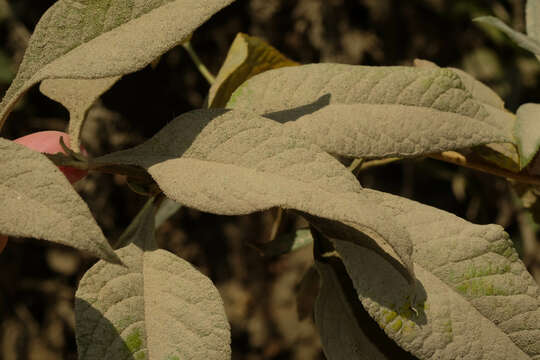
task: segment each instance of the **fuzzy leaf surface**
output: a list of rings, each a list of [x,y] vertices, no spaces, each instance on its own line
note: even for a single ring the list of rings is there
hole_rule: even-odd
[[[171,253],[157,248],[154,239],[154,216],[152,204],[146,206],[137,230],[132,233],[132,242],[116,252],[126,266],[113,265],[100,261],[87,271],[81,280],[76,295],[75,309],[76,313],[76,334],[80,359],[88,360],[127,359],[197,359],[223,360],[230,359],[230,330],[219,292],[208,278],[195,269],[187,262]]]
[[[19,97],[33,85],[43,80],[55,78],[68,79],[99,79],[116,77],[139,70],[170,49],[185,40],[199,26],[215,13],[235,0],[156,0],[150,1],[122,0],[83,0],[79,1],[59,0],[42,17],[35,29],[17,75],[0,104],[0,128]],[[94,85],[94,89],[100,88]]]
[[[314,64],[267,71],[249,80],[233,94],[228,106],[238,109],[252,111],[292,127],[328,152],[341,155],[368,158],[391,157],[396,155],[413,156],[468,147],[494,142],[513,142],[512,129],[514,121],[512,114],[476,99],[462,82],[460,77],[450,69],[401,67],[371,67],[334,64]]]
[[[95,79],[48,79],[41,82],[40,91],[48,97],[62,104],[68,109],[70,114],[69,127],[69,133],[71,141],[71,149],[80,149],[80,138],[86,115],[88,110],[99,97],[116,83],[122,77],[118,76]]]
[[[527,103],[520,106],[517,111],[516,115],[517,117],[514,130],[519,154],[520,164],[520,168],[523,168],[531,162],[540,147],[540,104]]]
[[[310,216],[310,220],[326,231],[361,243],[378,251],[402,271],[402,275],[411,281],[412,269],[409,260],[412,249],[401,224],[394,223],[376,203],[362,201],[362,188],[353,175],[335,159],[313,144],[290,132],[282,125],[255,114],[232,110],[210,109],[193,111],[182,115],[172,121],[152,138],[139,146],[95,159],[95,165],[121,164],[142,166],[149,172],[167,196],[181,204],[204,211],[223,215],[246,214],[279,206],[284,208],[295,209]]]
[[[497,93],[492,90],[492,89],[461,69],[449,67],[447,68],[459,76],[464,86],[471,94],[475,99],[485,104],[493,106],[500,109],[504,109],[504,102]],[[428,60],[420,59],[414,59],[414,65],[415,67],[431,69],[441,69],[438,65]]]
[[[535,39],[540,41],[540,2],[537,0],[527,0],[526,5],[526,22],[527,34],[531,37]]]
[[[93,217],[85,202],[80,198],[66,178],[50,160],[44,155],[8,140],[0,138],[0,210],[0,234],[22,237],[31,237],[50,241],[74,247],[111,262],[120,262],[110,246]]]
[[[273,47],[260,38],[240,33],[237,35],[230,48],[224,63],[220,69],[215,82],[212,86],[209,91],[208,99],[209,107],[225,107],[231,95],[238,86],[248,79],[267,70],[289,66],[294,66],[300,64],[289,59]]]
[[[417,282],[415,296],[411,297],[408,291],[408,284],[393,274],[394,270],[370,250],[339,240],[333,241],[363,305],[389,336],[403,348],[421,359],[540,359],[540,293],[537,285],[520,260],[507,234],[498,225],[475,225],[448,213],[400,197],[365,189],[366,196],[380,199],[381,205],[393,209],[396,220],[406,223],[414,245],[413,258]]]

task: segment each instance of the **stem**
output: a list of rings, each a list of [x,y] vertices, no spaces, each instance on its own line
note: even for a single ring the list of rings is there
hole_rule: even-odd
[[[271,231],[270,237],[270,241],[272,241],[274,240],[276,236],[280,225],[282,220],[283,213],[283,209],[280,207],[278,207],[276,215]]]
[[[439,160],[455,164],[460,166],[469,168],[508,179],[512,179],[518,182],[536,185],[540,185],[540,177],[536,176],[524,175],[520,173],[516,173],[503,169],[494,167],[481,162],[468,159],[463,155],[453,151],[446,151],[439,154],[430,154],[429,157]]]
[[[213,85],[215,81],[215,78],[210,72],[207,68],[202,62],[192,47],[190,41],[185,42],[181,44],[186,50],[197,67],[199,71],[203,76],[208,81],[210,85]]]

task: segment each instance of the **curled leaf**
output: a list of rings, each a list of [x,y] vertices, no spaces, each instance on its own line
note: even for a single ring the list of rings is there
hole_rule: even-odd
[[[215,82],[209,90],[208,101],[209,107],[225,107],[231,95],[238,86],[248,79],[267,70],[289,66],[294,66],[299,64],[289,59],[263,40],[257,37],[239,33],[233,42],[230,48],[224,63],[220,69]]]

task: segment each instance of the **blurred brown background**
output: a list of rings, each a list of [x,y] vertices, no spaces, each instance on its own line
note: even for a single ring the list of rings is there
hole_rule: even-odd
[[[482,29],[470,21],[477,15],[494,14],[517,29],[524,30],[524,1],[451,0],[238,0],[206,23],[193,36],[192,45],[212,72],[217,72],[236,33],[243,32],[262,37],[291,58],[302,63],[325,62],[372,65],[410,65],[415,58],[428,59],[440,65],[463,68],[494,88],[505,100],[508,108],[514,111],[521,103],[540,101],[540,65],[533,56],[515,46],[499,32]],[[220,217],[183,208],[158,230],[158,241],[163,247],[190,261],[214,281],[223,296],[232,327],[233,359],[323,359],[318,336],[310,319],[299,322],[296,315],[295,300],[297,285],[312,261],[309,248],[275,259],[263,259],[248,244],[268,241],[276,210],[239,217]],[[95,260],[72,249],[32,239],[11,239],[5,251],[0,257],[0,359],[77,359],[74,332],[73,296],[79,279]],[[89,153],[95,156],[132,146],[151,136],[176,115],[201,107],[209,87],[182,48],[176,48],[163,56],[157,65],[124,77],[91,110],[83,141]],[[520,248],[524,238],[536,241],[536,227],[514,201],[509,185],[502,179],[432,160],[408,160],[369,170],[359,176],[363,185],[411,198],[453,213],[475,223],[498,223],[505,227]],[[122,177],[92,174],[76,186],[111,242],[116,240],[146,200],[129,190]],[[0,94],[4,93],[13,77],[24,50],[28,35],[53,0],[0,0]],[[0,135],[10,139],[45,129],[66,130],[68,115],[64,108],[43,96],[35,86],[17,106]],[[286,214],[278,232],[284,233],[302,225],[302,220]]]

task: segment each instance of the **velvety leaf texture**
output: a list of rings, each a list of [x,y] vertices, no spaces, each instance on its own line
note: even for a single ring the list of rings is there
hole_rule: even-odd
[[[79,358],[85,360],[148,359],[225,360],[230,359],[230,329],[219,293],[210,280],[184,260],[166,251],[157,249],[154,239],[153,206],[147,206],[143,219],[133,235],[133,242],[116,252],[126,266],[113,265],[100,261],[89,270],[81,280],[76,295],[76,330]]]
[[[249,80],[234,93],[228,105],[233,108],[252,111],[292,127],[328,152],[341,155],[368,158],[399,156],[413,156],[480,145],[492,142],[513,142],[512,129],[514,118],[512,114],[491,105],[496,102],[483,97],[478,101],[463,83],[460,76],[448,69],[401,67],[370,67],[334,64],[313,64],[268,71]]]
[[[65,177],[51,161],[44,155],[8,140],[0,138],[0,204],[0,234],[23,237],[32,237],[51,241],[74,247],[88,252],[105,260],[118,263],[119,260],[96,223],[86,204],[79,196]]]
[[[526,22],[527,34],[532,38],[540,41],[540,2],[537,0],[527,0],[526,5]]]
[[[410,279],[412,272],[409,259],[412,249],[406,233],[401,226],[381,212],[376,202],[363,201],[361,187],[352,174],[336,160],[315,145],[288,131],[283,125],[251,113],[237,111],[213,109],[192,111],[176,118],[151,139],[135,148],[111,154],[95,160],[95,164],[131,164],[146,168],[167,196],[184,205],[212,213],[229,215],[250,213],[278,206],[291,209],[296,209],[313,216],[310,220],[337,237],[343,235],[349,238],[354,237],[368,247],[370,240],[355,236],[358,230],[368,235],[375,243],[371,247],[399,262],[404,276]],[[346,225],[347,229],[339,228],[329,220],[334,220]]]
[[[82,129],[87,111],[97,99],[120,79],[120,76],[96,79],[52,79],[44,80],[40,86],[40,91],[50,98],[63,104],[70,111],[69,132],[72,149],[80,149],[80,138]]]
[[[515,125],[514,131],[516,139],[520,162],[520,168],[524,167],[530,163],[540,148],[540,104],[527,103],[529,104],[524,104],[519,107],[516,114],[517,118]]]
[[[154,0],[150,1],[132,0],[61,0],[56,3],[43,15],[32,36],[17,76],[9,88],[0,105],[0,127],[17,100],[29,87],[43,80],[52,78],[75,79],[97,79],[114,77],[136,71],[147,65],[157,57],[183,41],[200,25],[211,16],[235,0]],[[92,95],[97,96],[97,87],[93,85],[95,91]],[[76,82],[69,86],[77,86]]]
[[[352,243],[335,240],[334,244],[344,263],[361,301],[368,312],[401,347],[422,359],[540,359],[540,293],[537,285],[520,260],[507,234],[498,225],[475,225],[448,213],[402,198],[366,189],[366,197],[380,200],[381,205],[393,209],[395,218],[407,225],[414,245],[413,258],[417,280],[415,296],[411,298],[407,283],[393,274],[394,270],[370,250],[359,247]]]

